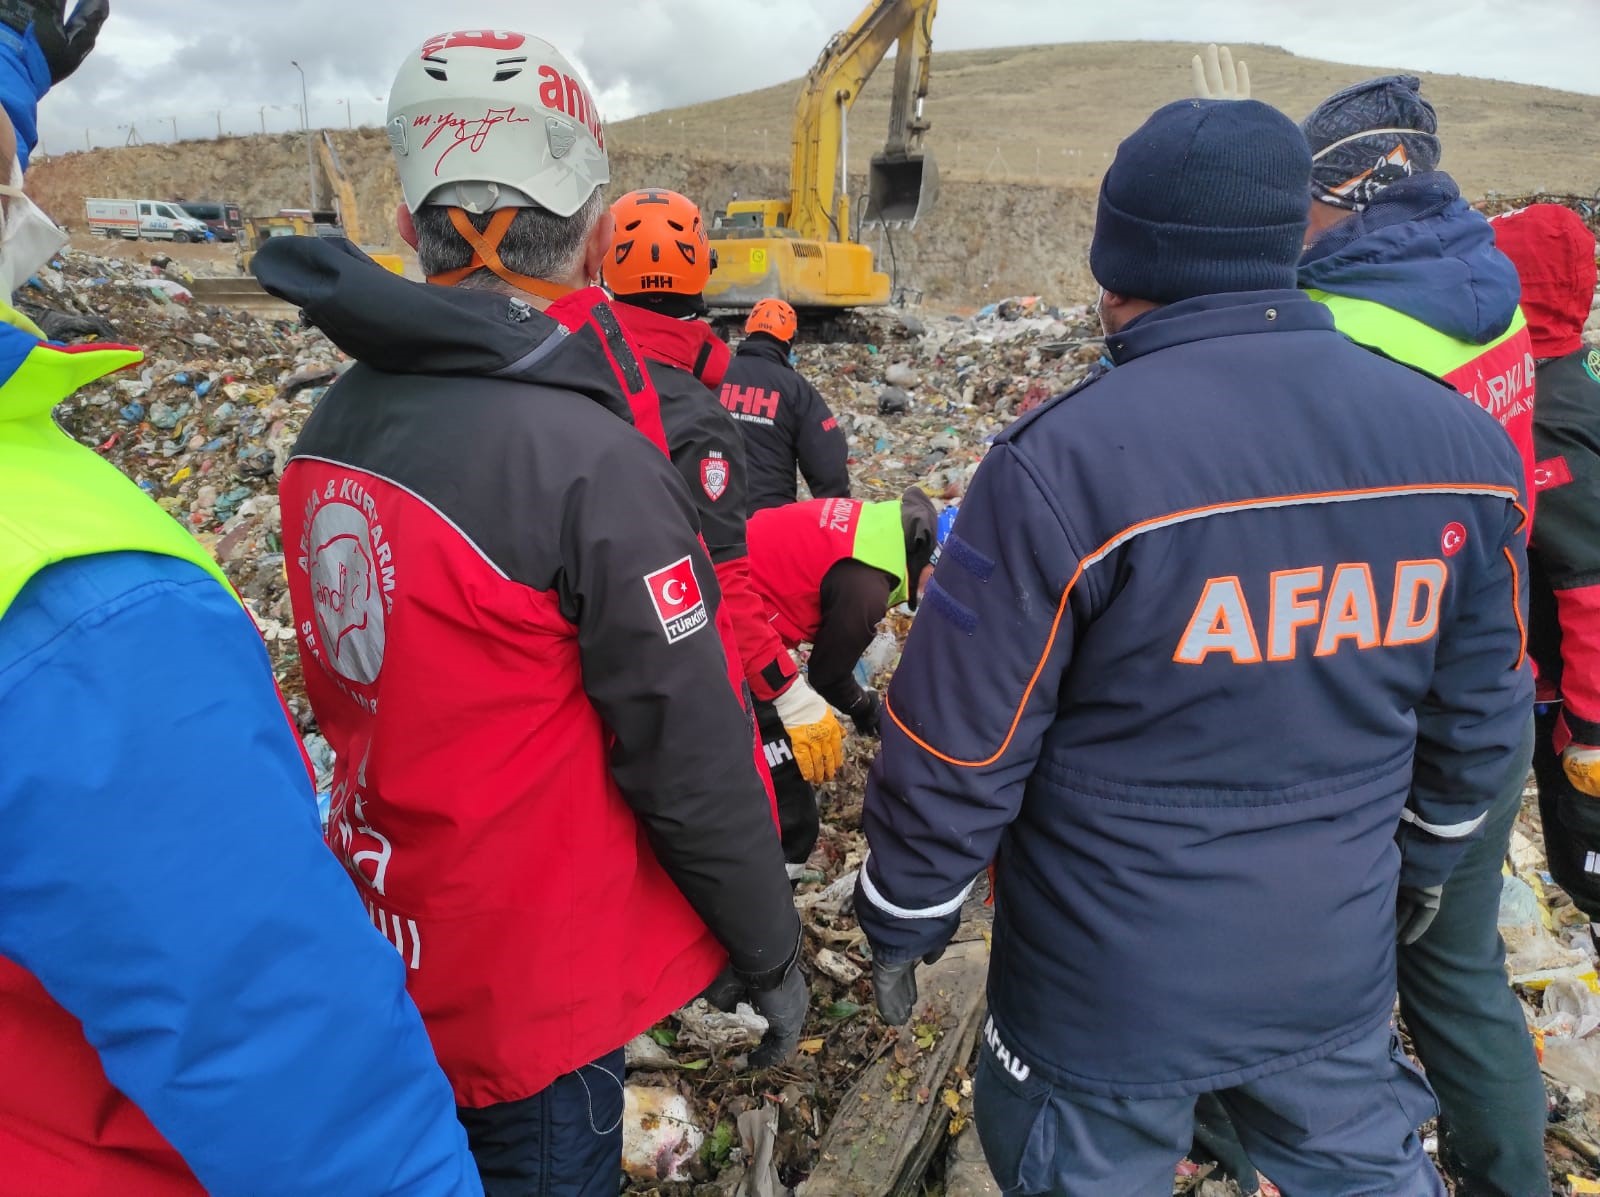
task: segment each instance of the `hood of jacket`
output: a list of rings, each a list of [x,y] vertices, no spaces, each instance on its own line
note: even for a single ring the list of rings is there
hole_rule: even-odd
[[[1368,207],[1335,226],[1304,252],[1299,271],[1299,286],[1378,303],[1401,312],[1442,333],[1470,344],[1487,344],[1506,332],[1513,320],[1520,295],[1516,269],[1495,246],[1493,232],[1487,220],[1462,200],[1456,183],[1444,172],[1430,172],[1394,183],[1377,194]]]
[[[732,356],[726,344],[705,321],[697,318],[684,319],[673,317],[618,299],[614,305],[617,316],[647,359],[690,373],[707,387],[714,389],[720,387]]]
[[[1590,315],[1597,285],[1596,238],[1575,211],[1560,205],[1543,202],[1499,216],[1491,221],[1498,246],[1514,264],[1521,280],[1522,304],[1537,359],[1564,357],[1583,349],[1583,330]]]
[[[291,237],[268,240],[252,261],[252,270],[267,292],[293,303],[341,350],[363,364],[388,373],[495,378],[581,393],[634,425],[666,451],[657,398],[633,346],[603,291],[595,287],[573,292],[541,312],[524,299],[498,292],[412,282],[383,269],[347,240]]]

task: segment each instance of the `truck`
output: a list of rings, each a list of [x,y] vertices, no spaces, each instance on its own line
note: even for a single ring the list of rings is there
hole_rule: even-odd
[[[180,200],[175,203],[187,215],[199,220],[209,228],[218,240],[224,242],[234,242],[244,228],[241,205],[236,201]]]
[[[85,201],[87,226],[93,234],[128,239],[170,240],[178,243],[207,241],[207,226],[202,222],[189,215],[173,202],[149,199],[90,198]]]
[[[829,41],[802,84],[794,112],[789,196],[781,199],[736,200],[716,215],[710,233],[719,261],[704,294],[713,309],[741,311],[770,296],[785,299],[798,309],[803,323],[824,324],[844,309],[885,305],[891,298],[891,278],[877,269],[870,248],[854,238],[848,191],[848,117],[865,84],[892,48],[896,53],[888,139],[870,161],[864,225],[910,228],[934,206],[938,191],[938,171],[923,138],[931,125],[922,112],[929,85],[932,28],[938,0],[870,0],[852,25]]]

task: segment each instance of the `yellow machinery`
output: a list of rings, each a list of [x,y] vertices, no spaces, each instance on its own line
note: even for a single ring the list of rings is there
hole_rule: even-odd
[[[938,0],[872,0],[848,29],[832,38],[804,80],[795,111],[789,200],[733,201],[709,233],[717,244],[718,266],[705,290],[708,303],[717,308],[747,308],[763,298],[779,297],[804,310],[886,305],[890,297],[890,278],[875,269],[870,249],[852,240],[848,188],[848,114],[869,78],[893,46],[898,45],[888,141],[870,163],[867,222],[909,226],[930,208],[937,194],[937,169],[922,143],[928,124],[921,111],[928,87],[932,26]]]
[[[326,177],[335,194],[339,225],[343,228],[343,235],[359,246],[380,264],[397,274],[403,273],[403,260],[397,255],[379,252],[364,245],[358,205],[354,189],[344,169],[330,133],[324,129],[316,143]]]

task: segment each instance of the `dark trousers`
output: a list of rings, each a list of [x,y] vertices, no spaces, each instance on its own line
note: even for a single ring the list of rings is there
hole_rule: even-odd
[[[1482,837],[1470,847],[1446,883],[1438,917],[1419,941],[1398,949],[1398,982],[1402,1018],[1441,1105],[1441,1160],[1457,1182],[1458,1197],[1547,1197],[1550,1192],[1544,1149],[1547,1097],[1521,1007],[1509,986],[1504,969],[1505,952],[1497,924],[1503,865],[1528,772],[1533,733],[1531,717],[1527,736],[1510,762],[1503,785],[1490,808]]]
[[[773,782],[778,807],[781,839],[785,859],[788,864],[804,864],[815,846],[820,828],[818,809],[813,789],[801,773],[789,737],[772,703],[756,699],[754,705],[766,760]]]
[[[1554,880],[1570,895],[1575,905],[1593,920],[1600,921],[1600,799],[1583,794],[1568,781],[1553,743],[1559,706],[1537,716],[1533,766],[1538,786],[1540,811],[1549,871]]]
[[[617,1197],[621,1182],[624,1052],[621,1048],[557,1080],[547,1088],[525,1099],[476,1109],[458,1108],[487,1197]]]
[[[1437,1110],[1427,1084],[1404,1056],[1391,1029],[1382,1023],[1360,1039],[1323,1058],[1218,1094],[1252,1159],[1291,1197],[1443,1197],[1445,1190],[1415,1131]],[[980,1046],[975,1099],[976,1124],[990,1168],[1006,1197],[1169,1197],[1176,1165],[1191,1145],[1197,1097],[1117,1100],[1053,1086],[1015,1057],[1006,1063],[987,1041]]]

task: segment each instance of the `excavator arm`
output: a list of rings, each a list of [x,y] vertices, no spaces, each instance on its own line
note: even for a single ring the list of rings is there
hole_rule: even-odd
[[[336,197],[340,222],[348,239],[360,245],[362,241],[359,211],[354,189],[345,171],[330,133],[326,130],[322,130],[316,144],[324,173]]]
[[[931,160],[920,148],[927,125],[921,111],[928,84],[931,30],[938,0],[872,0],[848,29],[831,39],[808,74],[795,108],[789,225],[799,236],[824,241],[850,239],[849,200],[846,186],[848,114],[869,77],[896,43],[899,47],[889,139],[884,152],[873,160],[873,218],[900,221],[913,219],[925,193],[932,194],[923,182],[936,180]]]

